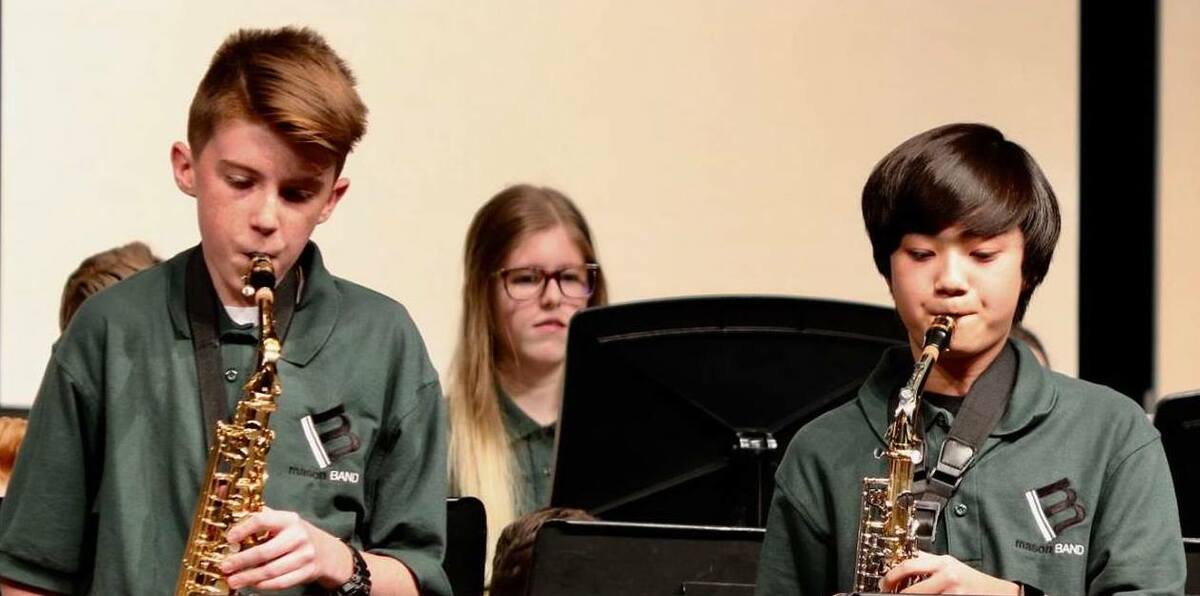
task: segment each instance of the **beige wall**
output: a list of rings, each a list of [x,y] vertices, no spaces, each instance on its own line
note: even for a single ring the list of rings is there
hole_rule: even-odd
[[[314,24],[356,69],[371,117],[368,135],[349,162],[350,192],[331,222],[316,232],[332,270],[404,301],[421,327],[440,370],[447,365],[456,325],[462,239],[469,218],[482,201],[508,183],[527,180],[557,186],[576,198],[593,225],[615,300],[707,293],[797,294],[888,304],[885,286],[873,269],[858,210],[858,194],[870,168],[889,149],[915,132],[950,121],[982,121],[995,124],[1034,153],[1057,190],[1064,210],[1064,233],[1050,274],[1027,319],[1046,342],[1058,369],[1076,369],[1077,201],[1077,7],[1075,1],[880,2],[665,0],[650,2],[337,2],[123,2],[130,9],[83,1],[49,3],[26,0],[4,2],[2,205],[0,244],[0,402],[9,406],[30,403],[56,333],[56,307],[63,278],[87,254],[139,237],[167,256],[198,241],[191,202],[172,186],[167,148],[184,134],[186,105],[211,53],[229,30],[246,25]]]
[[[1200,218],[1200,70],[1200,3],[1193,0],[1163,0],[1161,7],[1161,38],[1159,202],[1158,221],[1159,232],[1158,267],[1156,390],[1159,395],[1200,388],[1200,260],[1200,237],[1197,233]]]

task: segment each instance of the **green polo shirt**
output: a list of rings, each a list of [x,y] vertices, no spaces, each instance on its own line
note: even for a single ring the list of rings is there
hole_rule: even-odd
[[[1026,346],[1010,341],[1018,351],[1017,378],[1008,408],[943,512],[938,527],[938,549],[989,575],[1034,586],[1050,594],[1181,594],[1186,573],[1173,486],[1157,433],[1133,401],[1104,387],[1042,369]],[[757,595],[823,595],[851,591],[863,476],[885,477],[886,462],[873,456],[873,450],[881,445],[889,418],[887,400],[910,376],[913,363],[908,347],[888,351],[854,400],[805,425],[792,441],[775,477],[777,482],[760,560]],[[938,453],[952,421],[951,412],[922,404],[929,455]]]
[[[29,429],[0,516],[0,576],[36,587],[64,593],[158,595],[173,591],[207,459],[206,440],[184,292],[188,251],[122,282],[87,300],[55,347],[29,420]],[[269,455],[265,502],[272,508],[297,512],[314,525],[365,550],[401,560],[413,571],[425,594],[451,594],[441,566],[445,518],[445,418],[438,380],[417,330],[403,307],[386,297],[328,274],[316,246],[310,244],[301,258],[307,276],[277,365],[283,392],[269,425],[277,433]],[[252,328],[239,328],[226,318],[220,324],[224,376],[230,396],[230,412],[253,365],[257,344]],[[312,588],[287,593],[321,593]]]
[[[542,426],[531,418],[503,391],[498,391],[500,399],[504,425],[508,434],[510,448],[519,473],[522,486],[517,514],[519,516],[548,506],[550,499],[550,484],[554,450],[556,424]]]

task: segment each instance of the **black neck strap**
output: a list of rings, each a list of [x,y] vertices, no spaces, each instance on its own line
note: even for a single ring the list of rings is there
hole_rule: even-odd
[[[916,465],[914,471],[913,494],[917,496],[915,507],[918,547],[931,553],[936,536],[936,526],[942,510],[957,489],[964,475],[973,463],[988,435],[994,430],[1005,411],[1010,400],[1017,373],[1017,357],[1011,346],[1005,346],[995,360],[969,390],[941,448],[938,459],[928,473],[923,461]]]
[[[196,247],[189,256],[185,281],[185,291],[188,319],[191,331],[201,404],[204,417],[206,448],[217,422],[224,420],[228,417],[227,396],[224,384],[223,364],[220,350],[219,311],[220,306],[210,274],[204,260],[201,247]],[[298,263],[276,288],[275,314],[276,326],[280,338],[286,337],[297,300],[300,272],[300,267]]]

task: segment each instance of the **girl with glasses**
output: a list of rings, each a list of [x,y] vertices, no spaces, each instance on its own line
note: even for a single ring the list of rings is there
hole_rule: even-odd
[[[469,228],[465,245],[462,320],[447,391],[451,429],[450,458],[451,494],[475,496],[483,502],[487,512],[490,560],[495,541],[505,526],[519,516],[549,504],[550,468],[563,379],[567,328],[570,318],[581,308],[607,304],[606,290],[589,228],[578,208],[563,194],[550,188],[517,184],[498,193],[477,212]]]

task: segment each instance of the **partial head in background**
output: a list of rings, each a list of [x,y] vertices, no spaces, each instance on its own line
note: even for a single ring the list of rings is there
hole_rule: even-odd
[[[15,463],[20,447],[25,435],[27,424],[27,419],[5,416],[0,418],[0,497],[4,496],[5,491]]]
[[[542,509],[520,517],[504,528],[497,542],[493,566],[493,573],[489,593],[493,596],[523,596],[526,592],[529,575],[533,561],[533,550],[540,529],[546,522],[559,519],[585,521],[592,521],[596,519],[585,511],[578,509],[558,507]]]
[[[69,277],[64,287],[60,304],[59,320],[60,332],[65,330],[69,322],[86,298],[113,284],[126,278],[141,270],[161,262],[161,259],[153,254],[147,245],[138,240],[125,245],[98,253],[85,259]]]
[[[1051,368],[1047,352],[1039,337],[1022,324],[1017,324],[1012,327],[1011,336],[1015,339],[1022,342],[1027,345],[1042,365],[1047,369]]]
[[[355,80],[349,68],[320,35],[311,30],[287,27],[273,30],[243,30],[231,35],[217,51],[193,99],[188,118],[188,144],[175,143],[170,154],[176,184],[184,193],[195,197],[205,260],[222,304],[233,305],[249,303],[238,291],[253,253],[269,255],[278,273],[292,268],[317,225],[326,222],[349,187],[349,179],[339,177],[350,151],[365,132],[367,110],[355,90]]]

